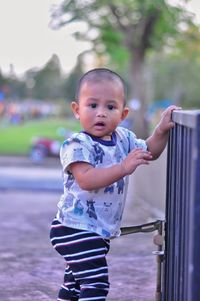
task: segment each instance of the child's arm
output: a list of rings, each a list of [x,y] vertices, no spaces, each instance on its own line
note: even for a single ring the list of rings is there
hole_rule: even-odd
[[[151,153],[147,151],[140,149],[136,149],[131,152],[128,155],[120,164],[116,164],[109,167],[101,168],[95,168],[91,165],[87,163],[81,162],[72,163],[70,166],[70,170],[75,178],[80,187],[84,190],[94,190],[108,186],[119,180],[121,178],[132,173],[139,165],[145,164],[149,164],[149,162],[152,158]]]
[[[175,106],[169,106],[163,113],[161,119],[159,123],[156,127],[153,133],[146,141],[148,148],[148,149],[151,153],[153,157],[153,159],[155,159],[159,157],[163,151],[166,145],[168,140],[169,130],[174,127],[174,124],[171,119],[171,115],[173,110],[178,110],[182,108]]]
[[[179,108],[175,106],[172,106],[163,112],[161,120],[151,136],[146,140],[149,151],[145,151],[141,149],[135,149],[129,153],[127,157],[119,164],[116,164],[109,167],[99,168],[95,168],[91,165],[89,163],[81,162],[72,163],[70,166],[70,170],[75,178],[80,187],[84,190],[90,191],[105,187],[110,185],[117,181],[124,176],[132,174],[138,166],[143,165],[148,165],[150,160],[155,159],[161,154],[165,147],[168,139],[168,135],[169,129],[175,125],[171,120],[171,115],[172,111]]]

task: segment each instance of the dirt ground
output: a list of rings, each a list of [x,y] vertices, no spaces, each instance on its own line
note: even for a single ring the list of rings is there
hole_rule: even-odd
[[[22,191],[16,191],[6,190],[0,192],[0,202],[1,206],[0,215],[1,224],[0,231],[1,242],[0,247],[0,257],[1,261],[0,270],[0,300],[5,301],[51,301],[56,300],[57,292],[62,281],[64,269],[64,261],[55,251],[51,246],[49,240],[49,229],[51,221],[56,211],[56,205],[59,197],[58,193]],[[107,301],[153,301],[155,293],[156,273],[156,259],[152,252],[157,247],[153,245],[151,233],[137,234],[139,233],[121,237],[112,241],[111,250],[108,256],[108,261],[110,272],[111,289]],[[136,206],[133,213],[129,208],[124,216],[127,223],[137,224],[145,212],[145,208],[141,208]]]

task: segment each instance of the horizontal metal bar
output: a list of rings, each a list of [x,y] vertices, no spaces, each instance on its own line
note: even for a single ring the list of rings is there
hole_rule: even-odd
[[[120,236],[121,236],[134,233],[143,232],[141,233],[146,233],[155,231],[159,229],[159,227],[162,227],[162,223],[165,221],[160,220],[156,220],[156,221],[148,223],[135,226],[131,226],[123,227],[121,228],[121,232]]]
[[[172,116],[172,120],[178,124],[181,125],[183,125],[190,128],[196,128],[199,116],[200,116],[200,110],[194,110],[190,111],[184,110],[175,110],[177,111],[173,111]]]

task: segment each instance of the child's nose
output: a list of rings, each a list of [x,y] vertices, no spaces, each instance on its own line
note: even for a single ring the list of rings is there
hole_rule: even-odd
[[[104,108],[99,108],[97,112],[97,116],[100,117],[106,117],[106,112]]]

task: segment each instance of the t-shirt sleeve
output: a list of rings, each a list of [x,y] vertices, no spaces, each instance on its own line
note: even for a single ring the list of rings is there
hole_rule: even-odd
[[[140,148],[146,150],[147,150],[147,146],[146,141],[142,139],[138,139],[134,133],[130,131],[129,130],[129,135],[130,147],[130,151],[136,148]]]
[[[63,167],[63,171],[69,171],[69,167],[71,163],[80,162],[85,162],[94,165],[94,162],[90,145],[82,139],[80,139],[76,137],[72,137],[72,138],[66,140],[61,147],[60,152],[60,157],[61,163]]]
[[[123,128],[119,128],[123,133],[124,138],[124,143],[125,143],[127,147],[128,153],[134,149],[139,148],[143,148],[141,149],[147,150],[147,146],[146,141],[142,139],[138,139],[135,134],[131,131],[127,129]]]

